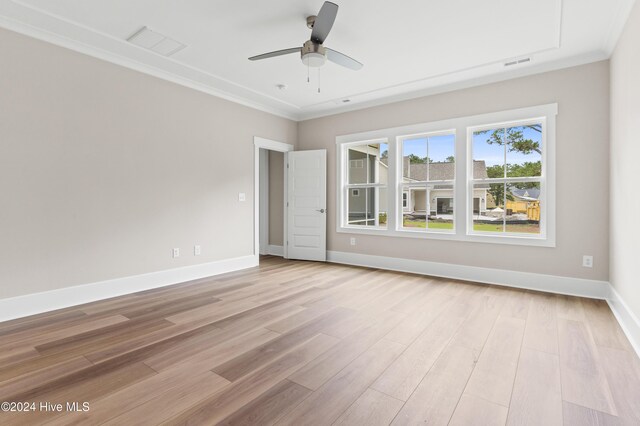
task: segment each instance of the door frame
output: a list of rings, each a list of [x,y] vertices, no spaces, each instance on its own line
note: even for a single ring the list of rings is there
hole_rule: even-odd
[[[286,242],[287,230],[287,210],[286,206],[287,198],[287,184],[288,178],[286,153],[295,150],[293,145],[280,142],[257,136],[254,136],[254,228],[254,249],[253,254],[258,258],[260,254],[260,162],[260,148],[285,153],[284,164],[283,213],[283,233],[283,246],[284,258],[287,258],[287,246],[284,242]]]

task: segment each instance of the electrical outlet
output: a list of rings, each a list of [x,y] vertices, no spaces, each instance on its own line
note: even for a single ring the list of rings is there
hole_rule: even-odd
[[[351,237],[350,240],[350,244],[351,246],[355,246],[356,244],[356,239],[355,237]]]
[[[201,246],[199,245],[195,245],[194,248],[194,256],[198,256],[201,255]]]
[[[238,198],[239,201],[242,202],[246,201],[246,194],[244,193],[239,193]]]
[[[173,248],[172,252],[173,258],[178,258],[180,255],[180,249],[178,248]]]
[[[589,255],[584,255],[583,258],[582,266],[584,267],[591,268],[593,267],[593,256]]]

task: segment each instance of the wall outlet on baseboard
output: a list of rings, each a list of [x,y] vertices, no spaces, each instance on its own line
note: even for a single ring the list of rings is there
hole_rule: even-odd
[[[201,255],[201,246],[199,245],[195,245],[194,248],[194,256],[198,256]]]
[[[351,237],[350,240],[350,244],[351,246],[355,246],[356,244],[356,239],[355,237]]]
[[[589,255],[584,255],[583,258],[582,266],[584,267],[591,268],[593,267],[593,256]]]
[[[180,255],[180,249],[178,248],[173,248],[172,250],[172,254],[173,258],[178,258]]]

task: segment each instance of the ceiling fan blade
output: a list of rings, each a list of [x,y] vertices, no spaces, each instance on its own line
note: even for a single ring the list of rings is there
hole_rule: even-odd
[[[335,21],[338,10],[338,5],[328,1],[325,1],[318,14],[315,20],[310,40],[321,45],[327,37]]]
[[[265,59],[294,53],[300,53],[301,49],[302,48],[296,47],[298,48],[292,48],[275,51],[255,56],[248,58],[248,59],[252,61]]]
[[[346,55],[332,49],[326,48],[327,55],[327,59],[337,64],[353,70],[360,70],[363,66],[363,64],[356,60]]]

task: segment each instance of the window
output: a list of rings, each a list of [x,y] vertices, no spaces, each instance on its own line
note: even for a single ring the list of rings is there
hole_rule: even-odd
[[[492,126],[473,129],[471,144],[472,144],[473,198],[479,200],[471,212],[473,225],[471,229],[472,233],[507,234],[518,234],[534,236],[540,236],[543,228],[541,222],[543,171],[542,159],[544,120],[535,120],[500,126]]]
[[[453,198],[455,178],[455,135],[451,133],[435,133],[419,135],[399,137],[402,153],[402,179],[400,183],[403,193],[410,193],[413,202],[411,208],[406,208],[403,198],[403,216],[401,224],[401,229],[420,230],[453,231],[454,225],[453,202],[444,202]],[[442,200],[440,210],[437,204]]]
[[[555,123],[557,104],[546,105],[432,122],[337,137],[337,232],[366,233],[399,237],[454,240],[523,245],[555,246]]]
[[[358,227],[372,227],[382,229],[386,227],[387,218],[388,146],[385,140],[352,144],[344,147],[345,156],[348,160],[346,174],[347,182],[345,186],[346,195],[345,199],[346,205],[344,222],[347,226]]]

